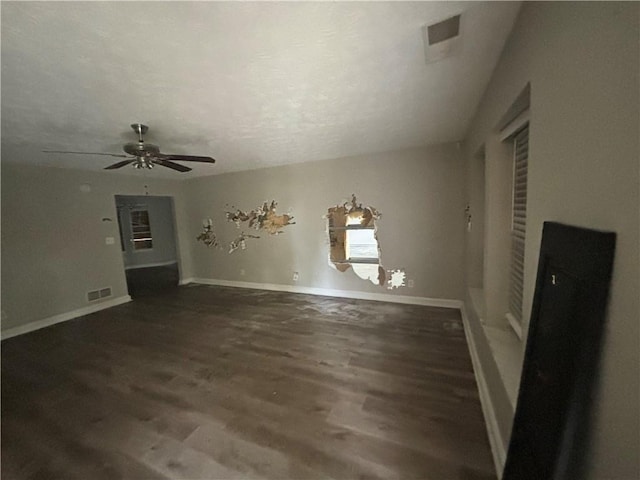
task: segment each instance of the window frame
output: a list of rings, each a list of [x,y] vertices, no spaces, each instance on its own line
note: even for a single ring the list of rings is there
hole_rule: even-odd
[[[129,213],[129,222],[131,230],[131,234],[132,252],[136,253],[139,252],[147,252],[153,250],[153,239],[150,216],[151,217],[148,207],[137,207],[131,209]],[[146,213],[146,223],[138,224],[134,223],[134,216],[139,213]],[[138,242],[148,242],[149,246],[140,248],[137,246],[143,244]],[[146,237],[139,238],[137,235],[143,235],[146,234]],[[146,227],[146,230],[135,230]]]
[[[368,226],[364,227],[356,225],[347,225],[345,229],[346,230],[345,237],[345,251],[346,261],[350,263],[367,264],[379,264],[379,258],[378,243],[375,237],[375,226]],[[373,236],[374,242],[372,243],[376,246],[377,256],[373,257],[364,257],[350,256],[350,246],[349,233],[356,231],[371,231]]]
[[[328,231],[345,231],[344,248],[345,259],[338,263],[351,264],[380,264],[379,245],[377,239],[375,236],[375,225],[370,225],[364,226],[355,224],[353,225],[348,225],[337,227],[330,227]],[[349,257],[348,234],[349,231],[355,231],[358,230],[372,230],[374,235],[378,256],[374,257]]]
[[[529,134],[530,127],[529,110],[526,110],[509,124],[502,133],[501,141],[512,144],[511,211],[510,236],[508,310],[505,316],[518,338],[523,339],[524,311],[523,313],[524,294],[527,205],[529,150]],[[519,159],[519,142],[525,143],[522,139],[517,138],[526,131],[526,149],[524,157]],[[524,176],[524,189],[521,180]]]
[[[350,216],[350,214],[345,212],[344,225],[335,226],[333,223],[334,219],[329,218],[328,233],[331,241],[332,235],[337,239],[336,232],[344,232],[344,260],[330,260],[334,263],[347,265],[356,264],[371,264],[380,265],[380,257],[379,244],[376,235],[376,227],[373,219],[366,225],[362,225],[362,216]],[[374,235],[375,242],[378,255],[375,257],[349,257],[348,232],[356,230],[372,230]]]

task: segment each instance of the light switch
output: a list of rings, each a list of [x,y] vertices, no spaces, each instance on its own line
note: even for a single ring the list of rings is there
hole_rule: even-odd
[[[115,242],[114,237],[106,237],[105,240],[106,245],[113,245]]]

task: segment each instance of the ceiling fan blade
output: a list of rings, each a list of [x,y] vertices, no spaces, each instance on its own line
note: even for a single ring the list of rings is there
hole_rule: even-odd
[[[110,170],[114,169],[117,169],[129,164],[135,161],[135,157],[134,159],[125,160],[125,161],[118,162],[107,167],[104,168]]]
[[[187,172],[192,170],[191,168],[181,165],[165,159],[154,159],[153,162],[154,163],[176,170],[180,172]]]
[[[105,153],[91,152],[68,151],[59,151],[43,150],[44,153],[52,153],[73,154],[96,155],[108,156],[120,158],[128,158],[128,155],[116,154]]]
[[[201,162],[208,163],[215,163],[214,159],[210,157],[198,156],[181,155],[167,154],[163,154],[163,158],[170,160],[185,161]]]

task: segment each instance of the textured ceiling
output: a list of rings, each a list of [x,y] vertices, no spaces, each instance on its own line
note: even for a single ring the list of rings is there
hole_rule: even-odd
[[[40,153],[45,149],[122,153],[121,145],[136,138],[128,124],[142,122],[151,126],[146,140],[158,144],[165,153],[214,156],[216,165],[189,164],[195,171],[184,175],[158,166],[149,174],[169,178],[182,178],[392,150],[462,139],[521,5],[513,2],[313,2],[1,2],[1,7],[2,35],[2,161],[98,170],[118,160],[107,157]],[[426,65],[420,27],[462,12],[460,49],[450,58]],[[141,174],[127,166],[117,172]]]

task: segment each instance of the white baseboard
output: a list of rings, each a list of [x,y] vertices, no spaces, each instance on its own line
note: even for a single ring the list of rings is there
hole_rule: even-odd
[[[125,270],[135,269],[156,267],[174,265],[172,264],[177,264],[177,260],[170,260],[172,261],[159,262],[143,264],[140,264],[125,266]]]
[[[376,293],[363,292],[291,285],[259,283],[214,279],[200,278],[187,279],[191,283],[195,283],[209,285],[277,291],[325,296],[348,298],[398,303],[461,309],[462,304],[461,300],[449,299],[443,299]]]
[[[56,324],[112,307],[131,301],[129,294],[75,310],[43,319],[35,321],[22,325],[4,330],[0,333],[1,341],[18,335],[27,333]]]
[[[488,436],[498,479],[501,479],[506,459],[506,452],[505,443],[499,428],[493,404],[479,358],[477,352],[475,342],[470,327],[465,307],[463,302],[460,308],[465,333],[474,371],[478,386],[480,400]]]
[[[186,285],[194,282],[194,278],[193,277],[189,277],[189,278],[180,279],[179,281],[179,285]]]

